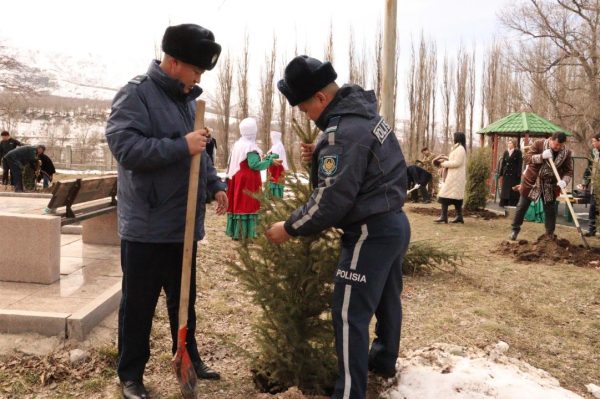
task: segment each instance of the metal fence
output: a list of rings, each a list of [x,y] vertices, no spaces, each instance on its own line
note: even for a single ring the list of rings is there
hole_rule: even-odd
[[[63,147],[59,146],[52,146],[47,148],[45,153],[50,157],[57,169],[84,170],[115,171],[117,168],[117,162],[110,151],[107,145],[103,144],[93,148],[79,148],[68,145]]]

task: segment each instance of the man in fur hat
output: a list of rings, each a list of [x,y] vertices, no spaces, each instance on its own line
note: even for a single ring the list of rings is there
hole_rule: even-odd
[[[335,82],[337,75],[331,64],[306,56],[298,56],[289,63],[277,86],[292,106],[298,106],[323,132],[315,146],[309,145],[303,147],[303,159],[311,157],[311,180],[313,192],[308,202],[294,211],[287,221],[275,223],[265,234],[273,243],[283,243],[292,237],[312,235],[334,226],[343,230],[340,258],[334,280],[335,285],[332,302],[332,318],[335,332],[339,374],[333,397],[337,399],[365,399],[368,371],[390,378],[396,374],[395,365],[398,354],[402,316],[400,296],[402,288],[402,264],[410,239],[410,228],[408,220],[402,209],[405,200],[407,183],[405,159],[393,130],[377,112],[377,103],[374,93],[353,85],[338,86]],[[377,318],[376,337],[369,346],[369,322],[375,314]]]
[[[526,168],[522,176],[520,188],[520,195],[512,225],[511,240],[516,240],[524,220],[524,216],[531,202],[541,198],[543,203],[545,218],[545,229],[547,235],[554,236],[556,221],[556,198],[560,195],[561,189],[566,188],[573,178],[573,168],[571,152],[566,146],[566,134],[561,132],[553,134],[549,139],[535,141],[528,149],[524,157]],[[561,179],[557,180],[548,159],[553,159]]]
[[[218,179],[212,162],[205,152],[207,129],[194,130],[195,100],[202,92],[198,84],[203,73],[214,68],[221,50],[211,31],[194,23],[167,27],[162,41],[163,59],[152,61],[147,74],[135,77],[116,94],[106,129],[107,142],[118,163],[118,213],[121,242],[121,264],[123,272],[122,300],[119,312],[118,345],[119,352],[118,373],[125,398],[147,398],[148,394],[143,384],[143,373],[150,354],[149,341],[153,315],[161,290],[165,291],[173,344],[172,351],[176,350],[184,232],[190,164],[193,155],[201,153],[201,165],[196,222],[195,241],[202,239],[204,232],[205,201],[208,195],[213,193],[218,204],[217,213],[223,214],[227,208],[226,185]],[[219,374],[204,364],[199,355],[195,335],[196,324],[195,303],[196,246],[194,244],[188,322],[187,349],[198,377],[206,379],[219,379]]]

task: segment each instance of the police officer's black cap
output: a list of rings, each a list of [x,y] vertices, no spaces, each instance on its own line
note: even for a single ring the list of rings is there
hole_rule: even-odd
[[[215,42],[214,34],[209,30],[195,24],[180,24],[182,25],[171,26],[166,29],[162,41],[162,51],[176,59],[195,66],[204,70],[212,70],[216,64],[221,52],[221,46]]]
[[[301,55],[294,58],[286,67],[284,73],[284,78],[278,82],[278,88],[282,94],[286,97],[291,106],[295,106],[305,101],[314,95],[314,94],[336,80],[337,74],[330,62],[322,62],[314,58],[305,55]]]

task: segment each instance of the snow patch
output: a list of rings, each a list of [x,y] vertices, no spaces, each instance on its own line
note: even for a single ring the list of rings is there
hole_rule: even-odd
[[[522,361],[503,355],[508,349],[508,344],[500,342],[484,351],[445,344],[436,344],[430,347],[410,352],[405,358],[400,358],[397,363],[397,384],[384,393],[383,397],[389,399],[506,399],[583,399],[578,395],[560,387],[559,381],[546,372]]]

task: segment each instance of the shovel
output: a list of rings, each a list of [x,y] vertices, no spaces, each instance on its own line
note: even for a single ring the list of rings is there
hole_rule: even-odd
[[[580,226],[576,215],[573,208],[570,200],[567,195],[566,189],[561,188],[561,192],[565,199],[566,205],[570,212],[575,225],[583,241],[586,248],[591,249],[587,241],[584,236],[583,232]],[[560,181],[561,179],[554,162],[552,158],[549,158],[548,160],[551,167],[557,180]]]
[[[192,156],[190,169],[185,227],[180,295],[179,310],[179,326],[177,338],[177,349],[172,361],[172,365],[179,383],[181,392],[184,399],[196,399],[196,393],[197,377],[186,346],[188,310],[192,260],[195,228],[196,212],[198,189],[198,183],[200,175],[201,153]],[[198,99],[196,112],[194,129],[197,130],[204,127],[204,122],[205,102]]]

